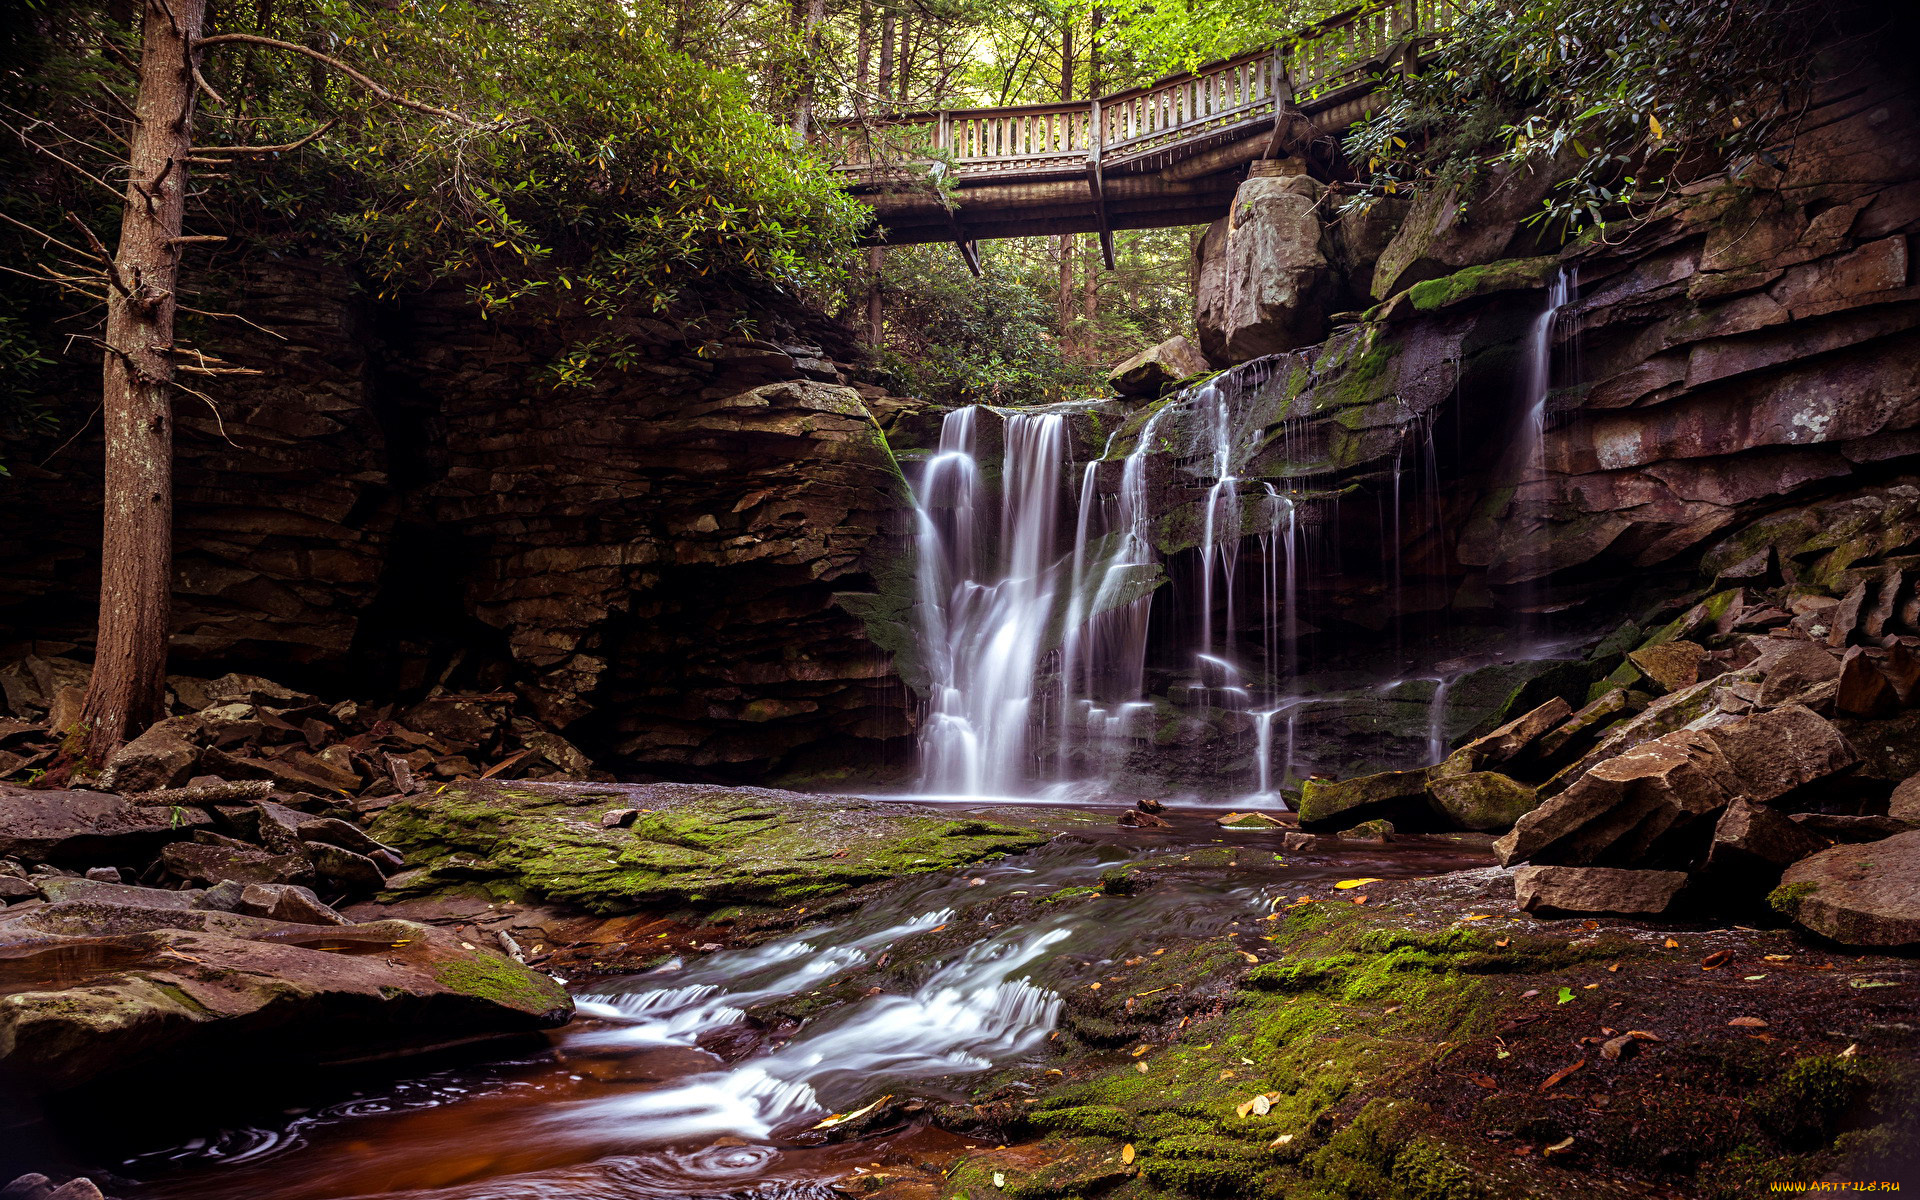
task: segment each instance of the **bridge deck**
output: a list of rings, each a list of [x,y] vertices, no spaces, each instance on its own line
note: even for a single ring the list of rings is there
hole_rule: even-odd
[[[968,244],[977,238],[1098,232],[1109,251],[1111,230],[1199,223],[1225,215],[1245,161],[1342,128],[1364,115],[1379,70],[1409,64],[1420,36],[1441,26],[1435,10],[1450,7],[1448,0],[1392,0],[1362,6],[1308,28],[1278,44],[1139,87],[1086,101],[994,108],[907,113],[825,123],[820,133],[841,166],[849,190],[874,207],[876,224],[870,240],[894,245],[953,240],[972,258]]]

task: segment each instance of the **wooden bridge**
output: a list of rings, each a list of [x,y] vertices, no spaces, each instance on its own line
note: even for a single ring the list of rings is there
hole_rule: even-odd
[[[976,239],[1098,232],[1108,267],[1112,268],[1112,230],[1206,223],[1226,214],[1246,163],[1256,158],[1301,155],[1330,166],[1339,157],[1335,135],[1366,114],[1381,71],[1411,69],[1427,37],[1445,23],[1450,0],[1393,0],[1361,6],[1303,30],[1277,45],[1093,100],[994,108],[942,110],[827,122],[820,128],[853,192],[874,209],[870,245],[954,241],[977,274]]]

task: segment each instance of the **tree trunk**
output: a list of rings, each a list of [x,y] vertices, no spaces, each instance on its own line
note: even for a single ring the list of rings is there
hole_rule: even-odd
[[[858,18],[856,65],[856,81],[854,101],[856,115],[864,119],[868,114],[869,106],[868,100],[871,74],[872,38],[871,0],[861,0]]]
[[[802,33],[805,64],[801,69],[795,108],[794,129],[797,138],[804,140],[810,133],[813,115],[813,105],[816,76],[813,64],[819,42],[819,29],[825,17],[826,0],[807,0]],[[799,11],[799,0],[795,1],[795,12]]]
[[[869,279],[866,300],[867,341],[870,346],[878,348],[883,341],[883,302],[881,277],[884,259],[883,247],[875,246],[868,249],[867,259]]]
[[[113,266],[120,288],[110,288],[105,336],[103,418],[105,433],[104,525],[100,606],[94,669],[80,718],[86,764],[98,770],[129,734],[162,717],[170,611],[171,553],[172,383],[176,277],[186,189],[194,91],[190,68],[190,43],[200,36],[207,0],[145,0],[142,50],[122,228]]]
[[[1095,320],[1098,309],[1100,270],[1098,238],[1093,238],[1082,276],[1082,333],[1084,358],[1090,365],[1096,362],[1098,351],[1095,341]]]
[[[1074,237],[1068,233],[1057,236],[1058,276],[1056,303],[1058,347],[1063,357],[1072,357],[1071,332],[1074,318],[1073,281]],[[1073,99],[1074,64],[1073,29],[1070,18],[1062,32],[1060,99],[1064,102]]]
[[[882,100],[881,111],[886,114],[895,110],[892,101],[894,74],[896,18],[894,14],[883,9],[881,16],[881,30],[878,71],[877,90]]]

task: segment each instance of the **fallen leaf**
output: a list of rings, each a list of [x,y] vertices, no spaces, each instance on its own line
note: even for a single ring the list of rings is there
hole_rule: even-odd
[[[1664,948],[1679,948],[1680,943],[1675,939],[1670,937],[1664,940]]]
[[[1005,1175],[1001,1172],[994,1172],[992,1177],[995,1188],[1004,1188],[1005,1184]]]
[[[1652,1032],[1641,1030],[1629,1030],[1626,1035],[1636,1040],[1657,1043],[1663,1043],[1664,1039]]]
[[[1541,994],[1538,989],[1529,989],[1521,994],[1519,998],[1525,1000],[1537,996]]]
[[[1542,1152],[1543,1156],[1563,1152],[1572,1147],[1575,1141],[1574,1137],[1570,1135],[1561,1141],[1543,1148]]]
[[[1764,956],[1764,961],[1775,962],[1786,962],[1792,959],[1792,955],[1782,954],[1769,954]]]
[[[1857,1053],[1857,1043],[1851,1043],[1847,1048],[1840,1052],[1837,1057],[1842,1058],[1853,1058]]]
[[[1606,969],[1610,973],[1617,973],[1620,968],[1620,964],[1616,961],[1615,963],[1609,964]]]
[[[1537,1087],[1537,1091],[1542,1093],[1552,1088],[1574,1073],[1588,1065],[1588,1060],[1583,1058],[1553,1074]]]
[[[1124,1165],[1128,1165],[1132,1164],[1136,1156],[1136,1150],[1132,1143],[1126,1143],[1121,1150],[1121,1160]]]
[[[889,1095],[882,1097],[866,1106],[845,1114],[834,1114],[817,1123],[812,1129],[816,1130],[830,1128],[854,1120],[871,1112],[890,1099]]]
[[[1473,914],[1461,918],[1461,922],[1472,922],[1490,919],[1491,914]]]
[[[1768,977],[1764,974],[1757,974],[1743,977],[1743,981],[1760,981]]]
[[[1381,881],[1376,878],[1360,878],[1356,879],[1338,881],[1334,885],[1335,889],[1348,890]]]
[[[1851,986],[1857,989],[1892,987],[1899,985],[1892,981],[1854,978],[1849,981]]]
[[[1225,1081],[1235,1077],[1235,1072],[1230,1069],[1223,1069],[1218,1076],[1216,1081]]]
[[[1563,1005],[1572,1002],[1575,998],[1574,994],[1571,988],[1563,986],[1558,990],[1557,1003]]]
[[[1734,1018],[1728,1022],[1728,1026],[1735,1027],[1763,1029],[1768,1027],[1768,1022],[1756,1017],[1743,1016]]]
[[[1089,985],[1089,990],[1097,990],[1101,988],[1102,984],[1098,982],[1094,982]]]
[[[1704,970],[1716,969],[1724,964],[1732,958],[1732,950],[1720,950],[1711,953],[1701,960],[1700,966]]]
[[[1597,989],[1600,985],[1597,983],[1592,983],[1587,985],[1584,985],[1582,990],[1592,990]]]
[[[1133,1057],[1138,1057],[1147,1053],[1153,1048],[1152,1044],[1147,1044],[1139,1047],[1131,1052]]]
[[[1261,960],[1255,955],[1245,951],[1238,951],[1247,962],[1254,964],[1258,964]]]
[[[1353,903],[1357,905],[1363,905],[1367,903],[1369,899],[1368,894],[1360,894],[1353,898]]]
[[[1478,1086],[1491,1091],[1498,1090],[1498,1083],[1489,1076],[1482,1074],[1470,1074],[1465,1077],[1471,1082]]]
[[[1251,1115],[1265,1115],[1271,1110],[1271,1102],[1265,1093],[1253,1097],[1236,1107],[1236,1114],[1244,1119]]]
[[[1135,1070],[1139,1073],[1147,1073],[1149,1068],[1143,1060],[1134,1064]]]
[[[1284,1133],[1277,1136],[1268,1144],[1269,1148],[1277,1147],[1287,1145],[1293,1140],[1295,1135],[1291,1133]]]
[[[1601,1048],[1601,1057],[1607,1061],[1619,1061],[1625,1054],[1627,1050],[1636,1044],[1636,1040],[1630,1033],[1620,1035],[1605,1042]]]
[[[1503,948],[1507,947],[1510,944],[1511,938],[1501,938],[1495,942],[1496,947]]]

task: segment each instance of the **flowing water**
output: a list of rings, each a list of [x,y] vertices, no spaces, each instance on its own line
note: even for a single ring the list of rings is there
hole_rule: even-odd
[[[1123,959],[1196,938],[1254,935],[1273,903],[1302,893],[1333,896],[1332,881],[1356,874],[1388,879],[1481,865],[1482,854],[1437,838],[1377,847],[1349,843],[1341,854],[1274,854],[1271,833],[1226,841],[1207,817],[1175,813],[1172,831],[1111,830],[1110,812],[1065,818],[1097,829],[994,864],[905,881],[850,916],[777,938],[582,986],[577,1021],[552,1036],[552,1051],[422,1078],[133,1153],[122,1164],[138,1200],[658,1200],[670,1197],[804,1198],[833,1196],[823,1182],[875,1164],[937,1164],[979,1143],[931,1126],[926,1104],[964,1098],[970,1079],[1009,1065],[1038,1069],[1061,1013],[1061,991],[1107,977]],[[834,1114],[854,1113],[884,1096],[910,1103],[874,1130],[841,1142],[819,1127]],[[1087,896],[1103,872],[1130,862],[1152,883],[1136,896]],[[1196,849],[1243,846],[1222,863],[1189,864]]]

